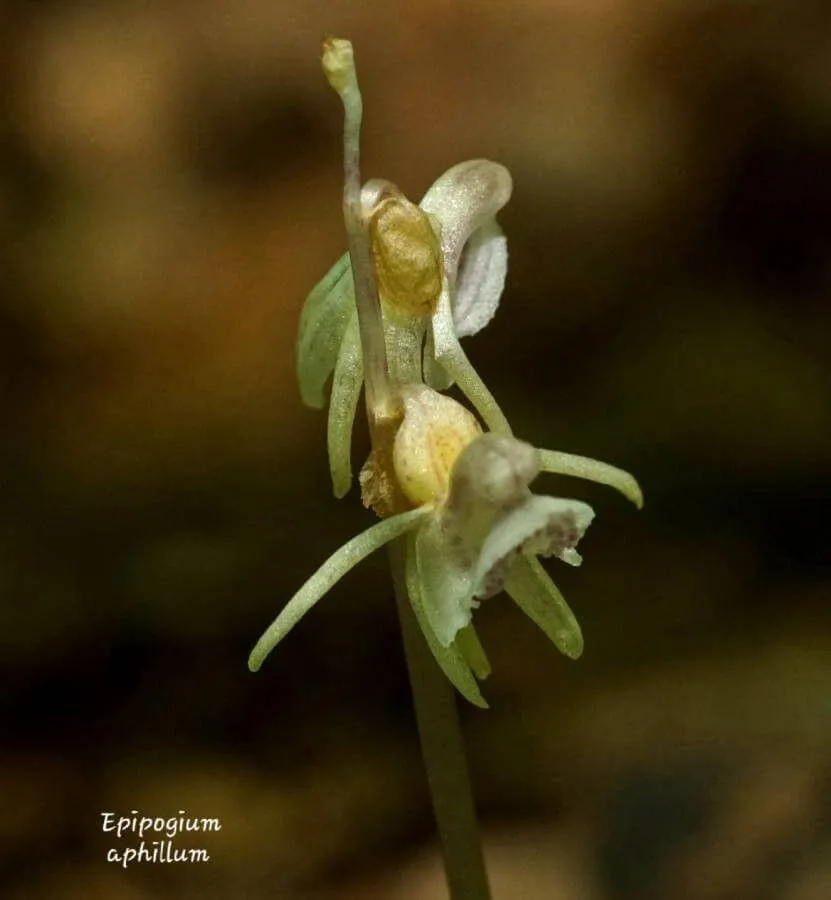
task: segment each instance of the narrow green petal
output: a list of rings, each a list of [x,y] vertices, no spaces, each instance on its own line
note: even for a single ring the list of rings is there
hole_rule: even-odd
[[[436,359],[471,402],[491,432],[510,436],[512,431],[508,422],[494,398],[469,361],[456,336],[446,290],[440,299],[438,308],[433,318],[433,337]]]
[[[537,559],[531,555],[524,555],[517,560],[510,570],[505,583],[505,590],[517,604],[540,628],[563,654],[573,659],[579,658],[583,650],[583,639],[580,627],[563,596],[551,580]]]
[[[464,659],[478,680],[485,680],[491,673],[491,666],[473,625],[469,625],[459,631],[455,640],[455,644]]]
[[[344,334],[334,371],[328,416],[327,438],[330,470],[335,497],[342,498],[349,491],[352,479],[351,450],[353,425],[363,380],[363,370],[360,337],[358,327],[357,313],[353,311]]]
[[[472,609],[477,605],[473,599],[472,565],[467,565],[453,552],[449,537],[435,518],[420,528],[415,537],[416,561],[424,606],[433,631],[442,645],[446,647],[451,644],[459,631],[471,622]]]
[[[428,328],[424,347],[423,368],[423,380],[430,387],[438,391],[445,391],[454,384],[452,378],[436,359],[432,328]]]
[[[324,386],[334,368],[342,339],[354,307],[354,289],[349,254],[345,253],[312,290],[306,300],[301,314],[298,338],[296,366],[302,401],[312,408],[321,408],[325,405]]]
[[[425,506],[380,521],[339,548],[298,591],[260,638],[249,656],[248,664],[250,671],[257,671],[266,657],[315,603],[319,600],[348,572],[361,561],[385,544],[411,529],[432,512],[432,508]]]
[[[482,696],[475,678],[462,652],[454,642],[444,647],[432,627],[425,606],[417,562],[416,533],[407,536],[406,561],[406,582],[411,604],[428,646],[441,669],[458,691],[471,703],[482,708],[487,708],[488,704]]]
[[[643,507],[643,494],[635,478],[627,472],[611,465],[589,458],[550,450],[538,449],[541,471],[550,473],[577,477],[615,488],[634,504],[638,508]]]

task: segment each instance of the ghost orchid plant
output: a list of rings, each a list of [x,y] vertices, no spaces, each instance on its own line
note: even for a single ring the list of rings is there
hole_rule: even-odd
[[[588,505],[575,500],[531,496],[527,485],[542,471],[578,476],[615,487],[640,507],[642,492],[631,475],[605,463],[560,452],[536,449],[514,438],[506,418],[466,356],[458,339],[477,333],[492,320],[505,285],[508,243],[494,216],[509,201],[512,177],[502,165],[481,159],[460,163],[441,175],[416,206],[391,182],[373,179],[357,191],[357,223],[376,289],[382,345],[374,357],[386,361],[381,371],[382,390],[367,391],[371,419],[394,422],[361,473],[362,497],[383,519],[344,545],[304,584],[257,643],[249,663],[254,670],[305,613],[353,566],[387,542],[407,534],[407,591],[431,651],[454,685],[472,702],[485,706],[473,675],[482,678],[490,671],[470,620],[479,600],[505,590],[567,656],[578,658],[584,645],[578,622],[536,557],[553,555],[574,566],[582,561],[575,547],[595,514]],[[303,400],[313,408],[325,406],[325,384],[332,376],[328,429],[330,470],[336,497],[345,496],[351,483],[351,448],[353,424],[364,377],[366,333],[360,326],[359,278],[350,248],[311,292],[302,311],[296,365]],[[485,434],[475,416],[456,401],[438,392],[456,382],[490,431]]]
[[[318,409],[326,404],[325,385],[332,378],[328,418],[329,463],[335,496],[343,497],[350,489],[352,432],[360,392],[364,389],[372,449],[360,475],[362,499],[382,519],[338,549],[289,601],[252,650],[248,666],[255,672],[273,648],[336,582],[368,555],[392,541],[393,572],[405,636],[409,609],[441,671],[466,699],[479,706],[487,706],[477,683],[491,670],[471,619],[480,601],[504,590],[566,656],[577,658],[584,643],[576,618],[537,558],[553,556],[575,567],[582,561],[576,547],[595,514],[583,501],[534,495],[529,486],[541,471],[576,476],[615,487],[639,507],[643,499],[635,478],[618,468],[588,458],[536,448],[515,438],[507,419],[461,348],[460,339],[477,333],[493,319],[504,287],[507,269],[507,240],[495,217],[511,197],[512,178],[504,166],[480,158],[460,163],[441,175],[416,205],[391,182],[375,179],[361,186],[358,147],[362,108],[350,42],[330,38],[324,43],[323,68],[345,107],[343,212],[350,247],[309,294],[301,315],[297,353],[297,372],[303,401]],[[442,827],[441,790],[433,786],[434,804],[445,844],[448,878],[463,870],[464,897],[486,897],[486,883],[468,849],[452,850],[454,827]],[[408,645],[408,660],[417,710],[427,705]],[[442,767],[442,740],[432,763],[419,714],[427,771]],[[455,383],[478,415],[441,392]],[[446,711],[424,713],[437,722],[449,719]]]

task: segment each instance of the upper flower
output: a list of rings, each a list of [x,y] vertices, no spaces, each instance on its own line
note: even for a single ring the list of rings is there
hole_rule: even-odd
[[[511,196],[512,177],[504,166],[482,159],[463,162],[449,169],[430,187],[418,207],[407,200],[396,186],[384,180],[369,181],[361,191],[361,210],[368,227],[384,317],[385,339],[391,379],[399,384],[423,381],[440,391],[457,382],[491,430],[510,435],[509,423],[469,362],[458,338],[476,334],[494,317],[504,287],[507,269],[507,241],[495,217]],[[362,382],[361,349],[349,255],[345,253],[308,295],[301,317],[297,353],[297,370],[303,402],[318,409],[325,405],[324,385],[333,374],[329,411],[328,440],[331,473],[336,497],[345,495],[351,483],[351,433]]]

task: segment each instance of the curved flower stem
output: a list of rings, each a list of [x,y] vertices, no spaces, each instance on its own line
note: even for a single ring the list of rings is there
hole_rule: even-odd
[[[358,83],[351,42],[341,39],[329,38],[324,42],[323,67],[330,84],[340,97],[344,108],[344,176],[343,211],[348,240],[363,356],[367,410],[371,429],[380,420],[394,418],[395,410],[390,388],[380,302],[376,285],[369,239],[361,208],[360,131],[362,120],[362,99]]]
[[[407,594],[405,571],[405,539],[397,539],[388,546],[396,599],[416,715],[417,725],[432,803],[440,837],[447,881],[451,900],[490,900],[490,893],[478,831],[478,826],[453,688],[434,660],[418,625]]]

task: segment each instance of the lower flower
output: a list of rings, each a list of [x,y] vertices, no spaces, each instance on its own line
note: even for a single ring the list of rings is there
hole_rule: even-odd
[[[339,548],[301,588],[259,640],[249,658],[249,669],[256,671],[273,648],[329,589],[359,562],[390,541],[403,537],[406,543],[406,584],[413,610],[434,657],[452,683],[472,704],[487,706],[476,683],[491,670],[471,621],[479,602],[504,590],[567,657],[578,658],[584,645],[580,627],[565,600],[537,559],[553,555],[573,566],[582,563],[576,547],[594,517],[593,509],[581,501],[533,495],[528,486],[541,471],[558,471],[614,485],[640,506],[640,491],[632,477],[613,467],[580,457],[541,451],[512,437],[482,432],[475,420],[460,404],[420,384],[401,390],[406,412],[394,444],[395,474],[403,492],[414,508],[380,521]]]

